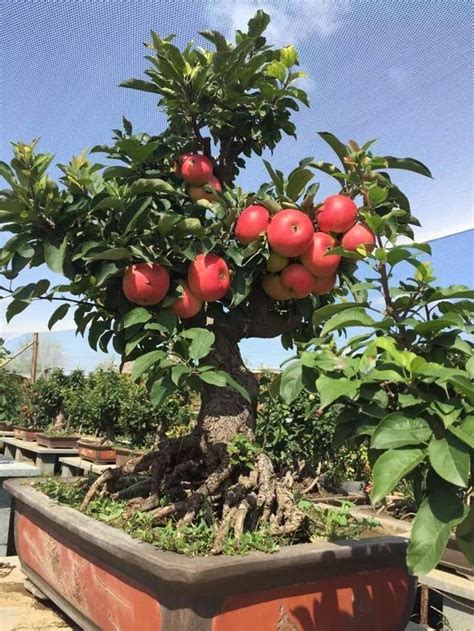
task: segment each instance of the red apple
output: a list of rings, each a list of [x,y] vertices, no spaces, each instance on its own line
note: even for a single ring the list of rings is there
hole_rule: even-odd
[[[185,281],[179,281],[183,289],[182,294],[172,303],[171,308],[176,315],[182,319],[193,317],[200,311],[203,305],[203,301],[195,296],[191,291]]]
[[[302,265],[294,262],[284,269],[280,275],[283,288],[290,292],[291,296],[295,298],[300,299],[310,295],[313,289],[315,280],[312,274]]]
[[[186,182],[194,186],[198,186],[204,184],[209,181],[213,173],[213,167],[211,161],[206,157],[198,154],[194,154],[187,157],[182,164],[181,169],[181,175]]]
[[[179,178],[182,179],[181,168],[185,160],[193,156],[193,154],[191,153],[185,153],[181,155],[180,155],[178,159],[174,162],[174,175]]]
[[[327,254],[327,251],[336,247],[337,243],[329,234],[322,232],[315,232],[311,243],[307,250],[301,255],[300,259],[302,263],[313,275],[322,277],[334,274],[340,263],[341,259],[341,255]]]
[[[346,250],[355,252],[360,245],[364,245],[367,252],[372,252],[375,246],[375,235],[366,224],[359,223],[354,225],[346,232],[342,238],[341,244]]]
[[[190,290],[195,296],[201,300],[209,302],[220,300],[228,292],[230,285],[230,276],[228,267],[225,260],[213,253],[199,254],[196,258],[190,265],[188,271],[188,283]]]
[[[270,219],[269,211],[262,205],[255,204],[244,209],[240,214],[237,220],[235,228],[236,239],[246,246],[256,239],[262,234],[266,232]]]
[[[324,277],[314,278],[314,284],[312,292],[315,295],[321,295],[329,293],[336,285],[337,279],[337,275],[335,274],[330,276]]]
[[[272,298],[281,301],[288,300],[292,298],[290,292],[283,287],[281,281],[279,274],[273,274],[264,274],[262,277],[262,286],[266,294]]]
[[[146,263],[139,263],[128,267],[124,275],[122,283],[123,291],[129,301],[141,305],[145,306],[158,304],[164,298],[168,291],[170,282],[170,277],[168,272],[165,268],[158,264]]]
[[[330,232],[338,233],[345,232],[355,223],[357,216],[357,207],[353,200],[346,196],[338,194],[330,196],[325,200],[323,205],[317,215],[317,219],[320,230],[327,233]]]
[[[273,216],[268,227],[267,233],[270,246],[276,253],[286,257],[294,257],[298,256],[304,252],[310,244],[314,230],[313,225],[309,217],[304,213],[296,209],[285,209]]]
[[[191,199],[196,202],[202,199],[209,201],[213,201],[216,199],[213,193],[209,193],[205,191],[202,186],[190,186],[188,189],[188,193]],[[219,181],[215,176],[211,176],[205,184],[208,184],[218,191],[222,191],[222,187]]]
[[[270,272],[279,272],[285,268],[289,264],[289,259],[274,252],[271,252],[269,257],[266,263],[266,269]]]

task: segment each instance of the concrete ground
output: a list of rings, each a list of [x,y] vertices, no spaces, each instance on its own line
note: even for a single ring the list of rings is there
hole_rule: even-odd
[[[25,578],[19,566],[18,557],[0,557],[0,631],[31,631],[40,630],[45,631],[68,630],[78,630],[77,626],[66,618],[49,600],[45,604],[38,600],[26,590],[24,586]],[[6,564],[12,565],[14,569],[7,568]]]
[[[65,630],[72,631],[79,631],[81,630],[48,600],[43,602],[34,597],[24,586],[25,578],[20,568],[18,557],[0,557],[0,631],[34,631],[38,630],[47,631]],[[413,631],[422,630],[421,626],[410,623],[405,631]],[[12,565],[14,569],[7,568],[6,564]]]

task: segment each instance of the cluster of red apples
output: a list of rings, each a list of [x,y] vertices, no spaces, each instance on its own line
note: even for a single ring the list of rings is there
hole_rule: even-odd
[[[260,204],[254,204],[244,209],[240,214],[235,225],[235,238],[245,246],[266,235],[271,253],[266,264],[266,272],[262,277],[262,287],[269,296],[280,301],[305,298],[311,294],[318,295],[329,293],[336,285],[338,268],[341,262],[341,255],[327,253],[341,244],[345,250],[355,252],[362,244],[369,252],[375,247],[375,235],[365,224],[357,222],[357,205],[348,197],[340,194],[328,197],[316,213],[317,231],[310,216],[295,208],[282,209],[272,216],[266,207]],[[191,318],[202,309],[204,302],[220,301],[230,290],[231,278],[226,261],[213,252],[205,254],[199,254],[189,266],[186,280],[180,280],[181,290],[180,296],[172,303],[171,308],[179,318]],[[123,291],[128,300],[138,305],[151,306],[160,303],[168,293],[170,285],[170,274],[164,267],[155,263],[138,263],[127,268],[123,278]],[[194,202],[201,199],[214,200],[213,195],[202,188],[206,184],[219,191],[222,187],[213,174],[212,163],[206,157],[196,154],[183,154],[175,165],[175,174],[181,176],[188,185],[188,193]]]
[[[315,218],[319,228],[315,231],[312,219],[306,214],[295,208],[284,209],[271,217],[266,207],[256,204],[245,208],[238,218],[235,229],[236,238],[243,244],[247,245],[266,233],[271,253],[266,265],[267,272],[262,279],[262,286],[267,294],[277,300],[303,299],[311,294],[320,295],[328,293],[335,287],[337,279],[337,270],[341,262],[341,255],[327,253],[341,244],[345,250],[355,252],[362,244],[369,252],[375,247],[375,235],[364,223],[357,223],[358,208],[351,198],[340,194],[329,196],[318,210]]]

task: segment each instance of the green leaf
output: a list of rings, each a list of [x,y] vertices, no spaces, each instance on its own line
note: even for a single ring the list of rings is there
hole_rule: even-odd
[[[289,364],[281,374],[280,387],[279,393],[285,403],[289,404],[296,399],[303,389],[304,385],[302,379],[302,366],[300,362]]]
[[[387,167],[385,168],[394,169],[401,169],[410,171],[432,178],[432,175],[429,169],[421,162],[415,159],[411,158],[398,158],[391,156],[385,156],[384,159],[386,161]]]
[[[458,438],[465,443],[472,449],[474,449],[474,415],[470,415],[465,418],[459,425],[452,424],[448,426],[448,430]]]
[[[259,37],[265,30],[270,22],[270,16],[262,10],[259,9],[255,14],[248,22],[248,35],[252,37]]]
[[[304,190],[308,182],[314,177],[314,173],[308,169],[295,169],[289,176],[286,188],[286,193],[288,197],[295,202]]]
[[[456,390],[466,396],[467,399],[472,403],[474,403],[474,387],[472,383],[468,378],[461,375],[452,375],[447,380],[454,388]]]
[[[296,49],[293,45],[289,45],[280,49],[280,59],[281,63],[288,68],[294,65],[298,62],[298,54]]]
[[[348,148],[335,136],[332,133],[323,131],[324,132],[318,132],[318,134],[333,150],[339,158],[344,165],[343,158],[349,155]]]
[[[373,490],[371,494],[371,501],[375,504],[388,495],[399,482],[403,478],[420,464],[425,459],[425,451],[417,448],[402,448],[398,449],[389,449],[379,456],[376,461],[373,468]]]
[[[360,381],[341,377],[332,377],[322,374],[316,381],[316,387],[320,396],[321,409],[326,407],[341,397],[348,397],[353,400],[357,397],[361,382]]]
[[[71,304],[62,304],[54,311],[49,320],[47,325],[49,330],[53,327],[55,323],[64,318],[68,312]]]
[[[160,350],[156,350],[147,353],[143,355],[136,359],[133,365],[131,376],[132,380],[136,380],[151,367],[162,360],[166,356],[164,352]]]
[[[364,308],[357,307],[357,308],[348,309],[333,316],[324,324],[321,335],[324,336],[333,331],[355,326],[369,327],[373,326],[375,322],[372,317],[367,314]]]
[[[227,385],[227,381],[226,374],[222,371],[218,371],[211,370],[199,373],[199,378],[204,382],[211,385],[219,387],[224,387]]]
[[[284,189],[284,183],[282,177],[280,177],[278,173],[274,170],[272,166],[267,160],[263,160],[264,165],[270,176],[275,186],[276,192],[283,195]]]
[[[371,448],[376,449],[385,449],[416,445],[423,442],[427,442],[432,435],[432,431],[428,423],[424,419],[419,417],[411,418],[402,412],[395,412],[385,417],[378,426],[372,437]]]
[[[452,484],[468,488],[470,471],[470,451],[467,445],[451,434],[447,434],[445,438],[436,438],[434,435],[428,446],[428,453],[431,465],[438,475]]]
[[[286,77],[287,69],[281,62],[274,60],[267,65],[265,71],[267,75],[276,78],[283,83]]]
[[[388,190],[379,186],[375,185],[369,189],[369,199],[372,206],[376,207],[381,204],[387,199],[388,195]]]
[[[153,384],[150,391],[150,399],[153,406],[157,407],[161,406],[168,396],[172,394],[177,388],[169,376],[168,374],[157,379]]]
[[[456,540],[457,544],[472,566],[474,567],[474,504],[471,504],[469,512],[463,521],[456,527]]]
[[[240,394],[243,398],[249,402],[251,402],[250,396],[249,395],[246,389],[239,384],[230,374],[226,373],[226,380],[228,385],[230,386]]]
[[[133,182],[131,188],[130,193],[134,195],[138,195],[143,193],[154,192],[161,192],[171,194],[176,193],[175,188],[167,182],[163,180],[159,179],[146,179],[142,178]]]
[[[94,261],[97,260],[107,260],[111,261],[124,260],[130,260],[131,256],[130,252],[127,248],[121,247],[114,248],[108,249],[93,256],[90,260]]]
[[[142,91],[156,93],[160,93],[159,87],[150,82],[142,80],[132,78],[124,81],[120,83],[120,87],[123,87],[137,90]]]
[[[152,197],[146,197],[144,198],[139,198],[133,201],[122,215],[120,219],[120,224],[125,234],[129,233],[135,228],[143,213],[150,205],[152,201]]]
[[[435,292],[429,297],[429,302],[439,301],[445,299],[461,298],[474,299],[474,291],[463,285],[453,285],[443,288],[436,288]]]
[[[438,564],[447,545],[452,527],[462,522],[465,518],[467,511],[461,500],[457,496],[455,490],[450,490],[442,488],[434,491],[423,501],[414,520],[411,535],[411,539],[407,552],[407,563],[410,573],[419,576],[425,575],[433,569]]]
[[[315,310],[313,314],[313,322],[314,326],[318,325],[322,322],[327,320],[333,315],[349,309],[356,308],[360,308],[366,306],[368,306],[367,303],[360,303],[349,302],[345,303],[339,303],[329,304]]]
[[[18,300],[12,300],[8,305],[6,311],[6,315],[5,315],[7,323],[16,315],[17,315],[26,309],[30,303]]]
[[[152,314],[146,309],[142,307],[138,307],[133,309],[126,314],[123,319],[123,326],[125,329],[137,324],[147,323],[152,318]]]
[[[66,236],[60,244],[49,241],[45,241],[44,246],[44,254],[45,262],[52,271],[63,275],[63,268],[67,244],[67,238]]]
[[[207,356],[210,352],[215,340],[215,334],[207,329],[195,327],[197,328],[192,328],[185,331],[181,334],[184,338],[192,340],[189,349],[189,357],[194,360],[199,360]]]

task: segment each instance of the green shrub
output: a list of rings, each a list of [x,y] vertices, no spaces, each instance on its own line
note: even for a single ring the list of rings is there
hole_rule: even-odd
[[[19,376],[4,369],[0,368],[0,422],[6,422],[13,425],[21,422],[22,417],[21,408],[25,396],[21,378]]]

